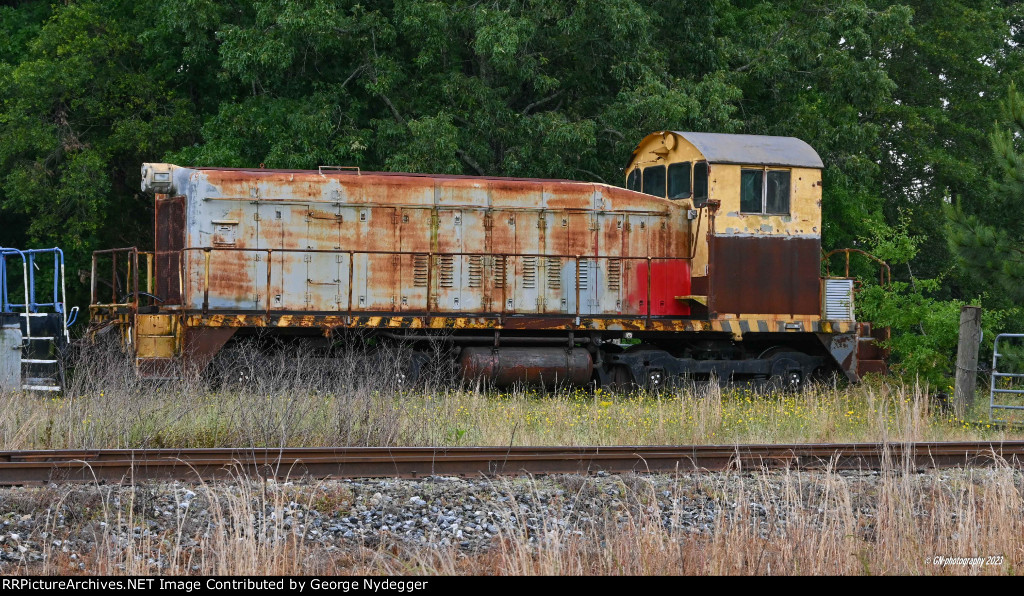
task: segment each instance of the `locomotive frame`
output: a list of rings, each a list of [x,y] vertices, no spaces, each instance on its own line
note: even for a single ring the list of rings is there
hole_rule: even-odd
[[[94,329],[118,329],[143,377],[176,378],[202,370],[226,344],[260,334],[286,339],[336,338],[341,330],[363,330],[418,347],[441,339],[467,375],[498,383],[543,382],[656,384],[688,375],[779,379],[792,387],[829,368],[843,372],[852,382],[868,371],[884,371],[884,354],[876,344],[885,332],[854,320],[852,278],[821,276],[821,160],[809,145],[793,138],[662,131],[640,142],[626,171],[628,189],[574,181],[383,173],[324,167],[314,171],[178,167],[170,164],[144,164],[142,190],[155,193],[155,250],[117,249],[93,253],[91,313]],[[110,301],[98,296],[103,271],[110,271]]]

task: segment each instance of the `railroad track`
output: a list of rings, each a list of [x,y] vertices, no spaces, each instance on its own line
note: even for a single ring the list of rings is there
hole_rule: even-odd
[[[917,470],[940,467],[990,466],[997,463],[1024,468],[1024,441],[1006,442],[970,442],[673,446],[485,447],[288,448],[144,449],[0,451],[0,485],[44,484],[54,482],[94,482],[119,483],[149,480],[176,480],[189,481],[236,478],[244,476],[283,478],[330,478],[460,476],[536,474],[558,474],[676,472],[773,469],[834,470],[903,469]]]

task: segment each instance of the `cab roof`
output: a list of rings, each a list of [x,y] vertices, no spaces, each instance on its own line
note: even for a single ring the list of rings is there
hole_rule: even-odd
[[[678,135],[693,145],[705,158],[709,163],[801,167],[822,169],[823,165],[821,158],[809,144],[797,138],[773,136],[675,131],[667,131],[668,133]],[[657,132],[647,137],[666,134],[664,132]],[[642,140],[633,154],[644,144]]]

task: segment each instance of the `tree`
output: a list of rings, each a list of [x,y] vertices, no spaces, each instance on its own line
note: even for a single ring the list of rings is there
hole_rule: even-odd
[[[991,191],[984,201],[972,204],[961,201],[947,207],[947,235],[949,246],[962,270],[990,289],[995,298],[1004,303],[1018,303],[1024,299],[1024,223],[1019,216],[1024,209],[1024,99],[1019,94],[1015,85],[1011,84],[1002,108],[1008,127],[998,126],[989,136],[999,173],[990,186]]]
[[[72,270],[86,267],[92,249],[151,244],[152,202],[137,192],[140,163],[165,160],[186,165],[313,168],[319,165],[352,165],[379,170],[567,178],[622,184],[622,168],[641,137],[665,129],[797,136],[812,144],[825,161],[822,240],[825,247],[869,247],[877,229],[906,227],[921,245],[895,269],[898,280],[936,304],[985,296],[995,306],[1015,299],[1018,261],[991,255],[1016,251],[1022,233],[995,211],[1017,206],[1005,179],[991,199],[988,180],[1020,154],[1006,149],[1017,140],[1001,136],[994,161],[988,131],[1008,82],[1024,71],[1024,6],[1010,0],[624,0],[385,0],[369,3],[356,0],[93,0],[59,3],[35,0],[0,8],[0,244],[65,246]],[[951,235],[964,234],[962,250],[946,243],[944,206],[951,201],[961,210]],[[967,265],[967,273],[952,266],[951,250]]]
[[[221,12],[194,25],[212,31],[204,36],[192,31],[199,40],[216,39],[221,81],[232,94],[223,93],[215,114],[204,121],[201,142],[172,153],[168,159],[189,163],[309,168],[322,164],[358,165],[365,169],[570,178],[621,183],[621,169],[639,138],[655,129],[674,128],[736,130],[732,104],[739,92],[720,75],[673,76],[667,66],[669,52],[655,41],[664,33],[662,16],[636,0],[491,2],[407,0],[369,5],[353,2],[303,4],[256,0],[237,11]]]
[[[148,5],[123,1],[83,1],[43,10],[31,3],[3,14],[7,28],[33,16],[42,18],[33,37],[0,53],[0,192],[5,227],[10,218],[23,223],[24,240],[33,245],[62,246],[67,254],[70,273],[87,266],[90,252],[98,247],[146,245],[152,226],[150,204],[138,196],[140,163],[153,160],[181,141],[196,124],[191,103],[165,84],[162,77],[152,71],[145,46],[138,41]],[[72,299],[82,301],[85,289],[71,283]]]
[[[987,132],[998,117],[999,99],[1009,81],[1021,74],[1021,24],[1024,8],[1019,2],[1005,1],[977,2],[966,0],[901,0],[913,13],[911,30],[888,49],[884,68],[896,86],[891,100],[872,116],[883,132],[868,155],[880,166],[876,185],[883,200],[885,220],[892,224],[904,213],[912,214],[910,233],[923,239],[919,255],[896,271],[904,281],[914,276],[943,279],[943,285],[935,290],[936,298],[970,298],[985,290],[955,270],[945,237],[944,206],[950,201],[973,205],[987,204],[988,178],[995,173]],[[871,1],[870,5],[879,10],[890,5],[888,0]]]

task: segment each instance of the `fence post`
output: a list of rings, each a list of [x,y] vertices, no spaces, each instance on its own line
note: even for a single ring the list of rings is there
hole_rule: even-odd
[[[954,401],[957,415],[961,417],[965,415],[974,402],[977,373],[978,354],[981,334],[981,306],[963,306],[961,310],[955,384]]]

